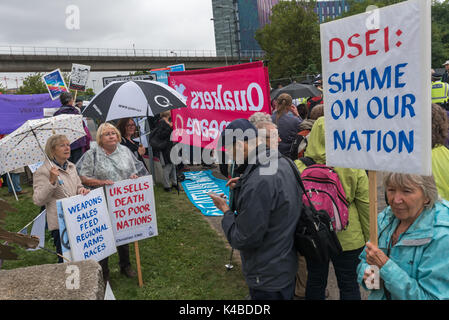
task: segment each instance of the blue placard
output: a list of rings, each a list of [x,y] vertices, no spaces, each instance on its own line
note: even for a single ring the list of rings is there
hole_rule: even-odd
[[[185,65],[183,64],[179,64],[175,65],[168,66],[166,67],[170,68],[170,72],[186,71],[185,70]]]
[[[190,201],[206,216],[219,216],[223,215],[223,212],[216,208],[211,198],[206,194],[209,192],[214,192],[218,194],[224,193],[229,200],[229,187],[226,187],[227,181],[214,177],[209,169],[205,171],[193,172],[184,172],[185,179],[182,183],[183,188]]]
[[[156,71],[150,70],[151,75],[152,74],[155,74],[156,76],[157,81],[161,82],[168,85],[168,72],[169,74],[170,70],[154,70]]]

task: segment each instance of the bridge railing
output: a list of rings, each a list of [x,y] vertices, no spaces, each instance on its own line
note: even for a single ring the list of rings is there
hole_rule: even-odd
[[[43,47],[25,46],[0,46],[0,55],[42,55],[65,56],[89,56],[134,57],[171,57],[175,58],[180,57],[220,57],[237,58],[238,54],[234,49],[232,56],[230,51],[218,50],[209,50],[159,49],[140,49],[96,48]],[[245,58],[259,58],[264,55],[264,51],[256,51],[242,50],[240,53],[240,57]]]

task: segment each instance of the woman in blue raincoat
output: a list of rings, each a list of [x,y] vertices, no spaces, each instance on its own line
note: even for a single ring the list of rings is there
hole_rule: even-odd
[[[389,206],[378,215],[378,246],[368,242],[360,257],[361,261],[357,269],[359,283],[371,291],[369,299],[376,300],[392,299],[403,300],[449,299],[449,260],[447,256],[449,245],[449,202],[445,200],[438,200],[438,193],[433,177],[398,173],[387,173],[384,180]]]

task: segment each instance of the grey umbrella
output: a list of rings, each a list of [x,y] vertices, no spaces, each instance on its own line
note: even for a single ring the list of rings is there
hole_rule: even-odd
[[[285,93],[287,93],[294,99],[306,97],[311,97],[320,96],[322,92],[313,85],[304,84],[296,83],[292,83],[282,88],[278,89],[277,90],[274,95],[271,96],[271,99],[277,98],[280,94]]]

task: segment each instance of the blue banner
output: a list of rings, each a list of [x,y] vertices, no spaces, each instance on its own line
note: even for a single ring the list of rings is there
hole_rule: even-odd
[[[203,215],[208,216],[219,216],[223,215],[223,212],[216,208],[211,198],[206,194],[209,192],[214,192],[218,194],[224,193],[229,200],[229,187],[226,187],[226,180],[219,179],[213,176],[211,170],[205,170],[207,171],[189,172],[184,172],[185,179],[182,183],[183,188],[190,201],[200,210]]]

